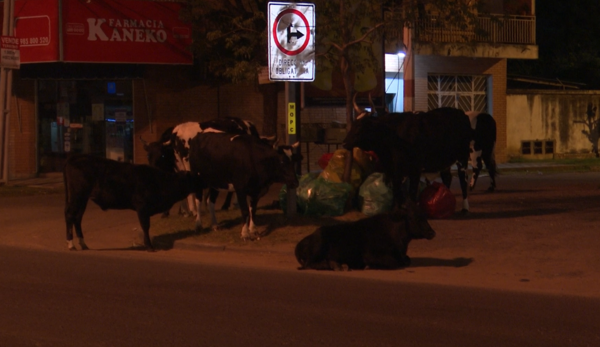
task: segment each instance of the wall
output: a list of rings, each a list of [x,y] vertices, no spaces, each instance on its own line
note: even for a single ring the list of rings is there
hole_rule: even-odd
[[[585,125],[577,122],[587,120],[588,104],[600,108],[600,91],[524,90],[508,91],[507,100],[507,154],[509,158],[521,157],[521,142],[533,140],[555,140],[555,153],[554,158],[582,156],[592,156],[592,143],[582,131],[590,129]],[[596,124],[600,123],[598,109],[595,109],[592,114]]]
[[[427,91],[428,93],[427,78],[428,74],[448,74],[453,75],[468,74],[489,75],[492,79],[492,100],[491,104],[492,108],[491,113],[496,121],[497,125],[496,159],[498,163],[507,162],[507,153],[506,149],[507,143],[506,110],[506,59],[476,58],[433,56],[417,55],[415,59],[415,110],[427,110]]]
[[[32,177],[36,173],[37,167],[37,153],[36,149],[37,133],[37,128],[34,96],[35,82],[31,80],[23,81],[18,81],[18,71],[15,71],[14,77],[15,81],[13,89],[13,95],[10,102],[9,127],[8,165],[9,169],[8,176],[9,179],[20,179]]]

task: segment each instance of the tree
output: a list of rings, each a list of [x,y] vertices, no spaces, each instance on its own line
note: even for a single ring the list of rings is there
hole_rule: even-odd
[[[223,80],[235,83],[245,83],[253,85],[263,94],[263,101],[264,115],[262,132],[269,135],[276,134],[277,130],[277,100],[278,84],[257,85],[257,76],[261,67],[267,66],[267,58],[266,11],[267,1],[261,0],[189,0],[181,15],[193,25],[194,43],[192,47],[197,64],[203,67],[219,81]]]
[[[345,107],[347,129],[350,129],[353,119],[353,98],[356,92],[355,83],[356,76],[365,73],[369,69],[377,70],[381,68],[378,64],[381,58],[374,53],[373,44],[377,42],[381,43],[387,29],[394,29],[402,35],[403,28],[416,25],[417,21],[427,10],[439,13],[439,25],[450,24],[456,27],[466,28],[475,26],[476,1],[462,0],[406,0],[402,1],[346,0],[316,0],[315,4],[317,9],[317,68],[328,65],[339,68],[343,81],[346,99]],[[346,165],[343,180],[349,182],[352,157],[350,153],[346,158]],[[399,41],[400,37],[388,37]]]

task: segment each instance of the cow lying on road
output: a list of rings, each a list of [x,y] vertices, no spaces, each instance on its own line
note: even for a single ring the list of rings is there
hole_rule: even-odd
[[[66,236],[69,249],[74,250],[73,239],[73,225],[82,249],[88,249],[83,237],[81,223],[89,198],[103,210],[112,209],[130,209],[136,211],[144,234],[144,243],[148,250],[153,250],[149,235],[150,221],[151,216],[169,209],[177,202],[183,199],[189,194],[198,192],[200,188],[200,179],[189,172],[181,173],[165,172],[159,169],[146,165],[135,165],[87,155],[72,155],[67,160],[63,170],[66,203],[65,208]]]
[[[409,202],[404,208],[390,213],[376,215],[353,222],[321,227],[298,243],[295,249],[295,255],[301,266],[299,269],[336,270],[351,269],[363,269],[367,267],[373,269],[394,269],[410,265],[410,259],[407,255],[407,249],[409,242],[413,239],[431,239],[435,236],[435,232],[421,213],[417,211],[416,205]]]

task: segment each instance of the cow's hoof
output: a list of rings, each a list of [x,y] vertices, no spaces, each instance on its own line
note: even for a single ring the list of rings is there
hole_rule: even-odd
[[[147,247],[146,250],[148,252],[153,253],[157,251],[155,249],[151,247]]]
[[[210,228],[213,229],[211,230],[215,232],[219,230],[219,226],[218,225],[214,225]]]
[[[89,247],[86,245],[81,245],[81,250],[89,250]]]
[[[72,247],[68,247],[68,250],[71,251],[77,251],[77,250],[74,246]]]
[[[465,216],[469,214],[469,210],[465,209],[462,209],[461,212],[462,215]]]
[[[487,192],[491,193],[495,191],[495,187],[489,187],[487,190]]]

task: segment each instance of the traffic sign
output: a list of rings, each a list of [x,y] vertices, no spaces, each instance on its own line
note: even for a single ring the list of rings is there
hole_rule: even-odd
[[[273,81],[314,81],[315,75],[315,7],[312,3],[288,3],[270,2],[268,6],[269,28],[269,78]]]

